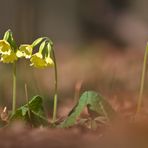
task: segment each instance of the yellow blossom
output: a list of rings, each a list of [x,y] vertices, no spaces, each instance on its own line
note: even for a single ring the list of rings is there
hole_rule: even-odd
[[[27,44],[23,44],[18,48],[21,49],[17,51],[17,56],[20,57],[30,58],[32,54],[33,49],[31,45]]]
[[[48,58],[45,58],[46,64],[47,62],[47,66],[54,66],[54,62],[53,61],[50,57],[46,57]]]
[[[31,60],[30,60],[32,64],[30,65],[35,67],[38,68],[43,68],[51,66],[55,65],[54,64],[51,58],[48,57],[44,58],[43,59],[43,55],[39,52],[37,54],[36,52],[33,56],[32,54]]]
[[[0,40],[0,53],[10,53],[11,49],[11,47],[9,43],[5,40]]]
[[[43,58],[42,54],[38,52],[39,53],[34,53],[36,54],[32,55],[31,60],[30,60],[32,64],[30,65],[35,67],[38,68],[42,68],[46,67],[46,63],[44,59]]]
[[[12,51],[8,54],[3,53],[1,56],[1,61],[4,63],[14,63],[14,61],[16,61],[18,59],[15,52],[13,51]]]

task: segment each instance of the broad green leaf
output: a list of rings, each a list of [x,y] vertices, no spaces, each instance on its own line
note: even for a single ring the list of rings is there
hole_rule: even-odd
[[[22,108],[22,116],[25,116],[27,114],[28,110],[28,108],[24,106],[22,106],[21,110]]]
[[[39,96],[34,96],[28,103],[24,105],[17,109],[15,113],[12,115],[10,119],[11,121],[16,120],[22,120],[31,124],[36,127],[37,126],[43,125],[47,125],[48,123],[48,122],[45,116],[44,111],[42,104],[42,98]]]
[[[93,118],[99,116],[104,116],[109,119],[111,119],[115,116],[115,112],[109,103],[99,94],[93,91],[86,91],[88,92],[84,92],[80,98],[79,102],[77,104],[72,110],[69,114],[68,116],[65,120],[65,121],[60,124],[60,127],[69,127],[75,124],[77,120],[77,119],[80,115],[86,106],[88,108],[88,112],[89,112],[91,117]]]
[[[114,117],[115,113],[114,109],[112,107],[108,102],[108,101],[104,99],[101,95],[97,93],[92,91],[90,91],[86,92],[86,93],[82,95],[83,99],[86,99],[87,97],[87,104],[88,112],[89,112],[91,116],[95,116],[96,117],[98,115],[105,116],[106,118],[111,119]],[[96,113],[97,115],[95,115]]]

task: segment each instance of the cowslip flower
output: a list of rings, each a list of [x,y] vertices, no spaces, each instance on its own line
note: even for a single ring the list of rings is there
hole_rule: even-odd
[[[6,31],[2,40],[0,40],[0,61],[4,63],[14,63],[18,58],[16,54],[17,50],[17,47],[15,42],[13,38],[11,30],[7,30],[9,31]]]
[[[54,62],[53,61],[50,57],[46,57],[45,59],[47,66],[52,66],[50,67],[54,66]]]
[[[11,53],[3,53],[1,56],[1,60],[0,61],[2,61],[4,63],[14,63],[18,58],[15,52],[13,51],[9,52]]]
[[[10,53],[11,51],[11,47],[9,43],[5,40],[0,40],[0,52],[1,54],[6,53]]]
[[[53,60],[49,57],[45,57],[44,59],[42,53],[38,52],[38,53],[33,54],[30,60],[31,62],[31,66],[33,66],[37,68],[42,68],[54,66],[54,64]]]
[[[19,50],[17,52],[17,56],[20,57],[25,57],[27,59],[31,58],[32,53],[33,49],[33,47],[31,45],[27,44],[22,44],[19,48]]]
[[[38,68],[42,68],[46,67],[46,63],[44,59],[43,60],[43,55],[42,54],[38,52],[38,53],[33,54],[30,60],[32,64],[30,65],[35,67]]]
[[[31,62],[31,66],[33,66],[37,68],[43,68],[50,67],[54,66],[54,63],[50,56],[51,48],[50,42],[47,40],[46,40],[42,42],[39,48],[39,51],[37,53],[33,54],[30,60]]]
[[[5,40],[0,40],[0,49],[1,57],[0,61],[4,63],[12,63],[18,59],[16,54],[12,49],[10,44]]]

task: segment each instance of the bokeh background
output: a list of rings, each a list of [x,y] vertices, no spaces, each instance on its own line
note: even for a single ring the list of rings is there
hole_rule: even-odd
[[[32,42],[32,40],[38,36],[43,35],[48,35],[57,43],[74,44],[79,44],[86,41],[88,39],[102,39],[109,40],[116,44],[123,45],[129,44],[141,47],[147,39],[147,33],[148,35],[147,26],[148,22],[147,9],[147,0],[89,0],[64,0],[60,1],[56,0],[5,0],[1,0],[1,6],[0,13],[1,25],[0,30],[1,34],[10,27],[12,29],[15,35],[18,42]]]
[[[148,40],[148,1],[146,0],[60,0],[0,0],[1,7],[0,10],[0,37],[2,38],[5,31],[10,28],[12,30],[18,45],[21,43],[32,43],[37,38],[41,36],[49,36],[54,43],[54,47],[57,58],[58,67],[59,91],[59,102],[64,104],[66,100],[73,99],[83,91],[92,89],[100,92],[108,98],[115,97],[120,99],[125,98],[136,99],[137,94],[138,94],[143,56],[146,44]],[[18,79],[17,86],[17,103],[19,105],[25,102],[24,84],[27,83],[28,89],[28,94],[30,97],[36,94],[42,95],[45,99],[46,106],[52,107],[53,93],[54,88],[53,84],[54,74],[53,69],[46,69],[42,70],[29,67],[29,61],[22,60],[18,63],[17,74]],[[11,109],[12,93],[12,65],[0,63],[0,100],[1,106],[7,106]]]

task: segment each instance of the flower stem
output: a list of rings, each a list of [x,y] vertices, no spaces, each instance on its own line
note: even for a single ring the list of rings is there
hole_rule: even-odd
[[[144,56],[143,65],[141,79],[140,89],[139,94],[137,105],[137,107],[136,114],[140,112],[142,104],[142,100],[144,87],[145,76],[146,70],[147,59],[148,53],[148,44],[147,44]]]
[[[57,104],[58,90],[58,82],[57,69],[56,57],[55,56],[54,49],[52,48],[53,59],[54,63],[54,71],[55,75],[54,82],[54,90],[55,88],[54,93],[54,100],[53,113],[52,123],[55,123],[57,114]]]
[[[14,114],[16,109],[16,62],[14,62],[13,65],[13,97],[12,110],[12,114]]]

